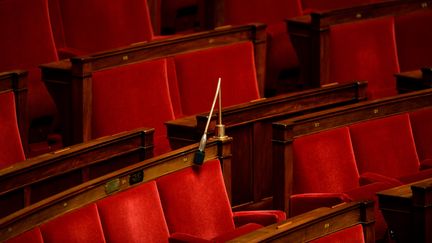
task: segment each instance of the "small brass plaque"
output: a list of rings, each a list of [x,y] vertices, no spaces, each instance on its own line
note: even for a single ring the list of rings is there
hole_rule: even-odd
[[[118,190],[119,190],[120,186],[120,179],[118,178],[113,180],[112,180],[106,183],[105,188],[105,192],[108,194],[112,193]]]

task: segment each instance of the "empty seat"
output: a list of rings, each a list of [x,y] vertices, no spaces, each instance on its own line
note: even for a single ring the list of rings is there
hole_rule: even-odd
[[[0,62],[0,72],[5,71],[9,71],[18,69],[29,70],[28,81],[28,106],[30,125],[30,129],[29,138],[31,143],[35,144],[35,147],[30,146],[30,156],[44,152],[48,152],[50,149],[47,144],[41,148],[37,143],[40,142],[46,142],[48,134],[53,132],[53,128],[57,113],[55,105],[44,84],[41,79],[40,71],[38,65],[58,60],[55,46],[52,34],[48,11],[47,0],[41,0],[30,1],[21,0],[5,0],[0,2],[0,28],[3,33],[2,38],[0,38],[0,51],[2,55]],[[53,146],[58,148],[62,146],[59,140],[57,146]]]
[[[350,126],[349,128],[357,164],[360,174],[367,172],[372,172],[389,177],[398,179],[405,183],[412,182],[427,178],[432,176],[432,169],[420,172],[420,164],[417,154],[408,114],[402,114],[364,122]]]
[[[105,238],[103,233],[103,229],[100,220],[98,210],[95,204],[91,204],[87,206],[63,215],[48,222],[40,226],[40,228],[44,242],[105,242]]]
[[[35,228],[30,230],[17,236],[6,241],[8,243],[43,243],[42,235],[39,228],[37,227]]]
[[[94,72],[92,78],[92,113],[91,117],[92,129],[92,137],[95,138],[141,127],[150,127],[155,128],[155,154],[160,154],[169,151],[169,146],[164,125],[164,122],[175,119],[173,108],[171,102],[168,80],[167,62],[164,58],[152,61],[145,61],[122,66],[119,66]]]
[[[142,184],[136,187],[101,200],[97,204],[106,239],[109,242],[167,242],[169,235],[167,225],[164,217],[160,200],[155,181]]]
[[[355,80],[368,80],[367,96],[372,99],[395,95],[397,94],[396,85],[393,75],[399,71],[399,66],[397,57],[393,18],[387,17],[353,22],[331,26],[329,36],[330,48],[329,52],[330,58],[330,80],[333,82],[346,83]]]
[[[248,42],[228,45],[220,47],[206,49],[178,55],[174,57],[179,92],[183,115],[191,115],[199,113],[206,112],[210,110],[219,77],[223,78],[221,86],[222,92],[222,103],[223,107],[234,105],[251,101],[259,98],[259,94],[256,75],[252,43]]]
[[[233,1],[229,0],[224,2],[224,24],[237,25],[259,22],[268,25],[266,30],[268,37],[267,44],[266,87],[268,95],[278,91],[278,88],[286,87],[293,83],[297,78],[299,65],[296,54],[289,38],[285,22],[286,19],[302,15],[302,12],[300,0],[284,0],[262,1],[258,0],[248,1]]]
[[[423,67],[432,67],[432,47],[430,44],[432,41],[432,34],[430,30],[430,25],[432,22],[432,11],[426,10],[428,11],[417,11],[407,14],[395,16],[395,28],[397,47],[401,72],[409,71],[422,68]]]
[[[263,211],[251,212],[241,215],[237,215],[231,211],[231,207],[227,195],[223,179],[219,159],[209,161],[200,167],[190,167],[159,178],[156,181],[169,230],[173,239],[192,240],[199,238],[209,240],[225,241],[240,235],[254,230],[260,227],[259,223],[265,222],[270,223],[279,222],[285,218],[285,214],[280,211]],[[251,223],[242,225],[236,228],[233,217],[249,217]],[[246,223],[240,219],[239,222]]]
[[[60,51],[70,55],[97,52],[129,45],[129,44],[152,40],[153,34],[147,2],[146,0],[123,1],[116,1],[106,5],[106,1],[96,0],[56,0],[51,0],[55,6],[51,9],[53,17],[60,15],[62,21],[55,21],[57,33],[57,39],[65,43],[59,43]],[[58,36],[59,29],[63,36]]]
[[[364,200],[375,200],[376,232],[378,238],[383,238],[386,226],[382,216],[379,211],[375,194],[377,192],[398,185],[385,182],[378,182],[362,186],[360,183],[360,176],[357,169],[354,152],[351,144],[349,131],[347,127],[343,127],[296,138],[293,143],[294,162],[293,167],[293,194],[290,199],[290,215],[295,215],[323,206],[331,206],[342,202]]]
[[[15,97],[13,91],[0,93],[0,135],[0,168],[4,168],[9,166],[17,162],[21,161],[25,159],[24,151],[22,145],[16,116]]]

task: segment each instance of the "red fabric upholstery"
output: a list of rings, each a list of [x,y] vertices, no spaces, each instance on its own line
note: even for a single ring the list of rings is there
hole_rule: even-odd
[[[409,114],[410,118],[411,126],[417,150],[418,156],[421,162],[432,159],[432,128],[431,124],[432,118],[432,107],[427,109],[423,109],[413,112]]]
[[[295,216],[312,210],[321,207],[329,207],[345,202],[350,202],[353,200],[349,196],[344,193],[305,193],[303,194],[295,194],[290,197],[290,217]]]
[[[249,223],[256,223],[260,225],[266,226],[272,224],[280,222],[286,219],[286,215],[283,211],[277,210],[262,210],[258,211],[245,211],[233,212],[233,217],[235,224],[236,228],[237,227],[248,224]]]
[[[189,234],[198,237],[209,240],[225,233],[234,230],[233,216],[225,188],[219,162],[218,160],[213,160],[200,167],[192,167],[158,178],[157,183],[161,200],[169,230],[172,234],[176,232]]]
[[[92,136],[95,138],[141,127],[151,127],[155,128],[155,154],[160,154],[169,151],[169,146],[164,125],[164,122],[175,119],[171,103],[167,77],[166,59],[159,59],[159,60],[143,62],[117,67],[96,72],[93,73],[93,86],[92,90],[93,94],[92,107]]]
[[[251,223],[244,225],[229,232],[223,234],[219,236],[214,238],[212,241],[217,242],[225,242],[240,236],[256,230],[263,227],[261,225],[252,223]]]
[[[391,177],[385,176],[381,174],[370,172],[364,172],[366,173],[362,173],[360,177],[360,185],[365,185],[370,184],[376,182],[384,182],[388,183],[393,184],[396,186],[402,185],[402,182],[399,180]]]
[[[432,33],[430,30],[430,24],[432,21],[432,11],[416,11],[411,13],[397,16],[395,18],[395,26],[396,38],[400,67],[402,72],[432,66],[432,48],[430,44],[432,41]]]
[[[293,169],[293,194],[319,192],[330,192],[339,193],[359,186],[359,176],[355,162],[354,154],[351,143],[348,128],[344,127],[297,138],[293,143],[294,162]]]
[[[432,178],[432,169],[430,168],[417,172],[413,173],[414,174],[409,174],[402,176],[399,178],[398,178],[401,182],[405,184],[410,183],[416,182],[422,180],[429,178]]]
[[[184,115],[191,115],[208,111],[210,110],[217,84],[218,78],[222,77],[222,102],[224,107],[251,101],[259,98],[255,68],[253,50],[253,45],[249,42],[235,44],[192,52],[175,56],[175,62],[180,95],[181,95],[182,110]]]
[[[79,209],[61,216],[46,223],[40,226],[44,242],[105,242],[105,240],[97,208],[95,204],[89,204],[91,205]]]
[[[72,48],[88,52],[96,52],[128,45],[133,43],[152,40],[153,32],[151,24],[146,0],[123,1],[116,1],[108,4],[103,0],[60,0],[60,8],[64,38],[66,46]]]
[[[42,243],[44,242],[39,228],[33,228],[35,229],[30,230],[6,241],[8,243]]]
[[[15,97],[13,92],[8,92],[4,93],[0,93],[0,135],[0,168],[7,167],[17,162],[21,161],[25,159],[25,157],[18,128],[17,118],[16,116]]]
[[[399,67],[396,50],[393,18],[389,17],[387,18],[378,18],[369,20],[352,22],[344,24],[335,25],[330,28],[329,43],[330,41],[330,80],[333,82],[345,83],[355,80],[368,80],[368,97],[373,99],[397,94],[396,89],[396,84],[393,75],[399,71]]]
[[[358,224],[358,225],[353,226],[336,232],[320,238],[310,241],[310,243],[344,243],[348,241],[351,243],[364,243],[364,237],[362,224]]]
[[[260,22],[267,24],[267,32],[268,36],[267,43],[267,54],[266,77],[266,87],[271,88],[277,84],[278,80],[283,79],[284,72],[297,68],[299,64],[296,54],[292,45],[286,28],[285,19],[291,18],[297,16],[301,16],[302,12],[300,0],[276,0],[270,1],[254,0],[245,2],[241,1],[224,0],[224,24],[236,25]]]
[[[349,127],[357,163],[360,174],[366,172],[373,172],[381,174],[385,176],[396,178],[409,174],[415,173],[419,171],[419,163],[413,138],[408,114],[402,114],[380,119],[372,120],[353,125]]]
[[[163,213],[161,204],[159,199],[159,195],[156,187],[156,183],[152,181],[118,194],[106,198],[98,202],[97,205],[105,235],[107,241],[112,242],[162,242],[167,240],[169,236],[168,230]]]

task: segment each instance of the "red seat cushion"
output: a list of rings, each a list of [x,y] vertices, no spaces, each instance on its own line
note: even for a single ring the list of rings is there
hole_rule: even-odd
[[[92,102],[92,137],[95,138],[141,127],[150,127],[155,128],[155,154],[160,154],[170,150],[169,144],[166,135],[166,130],[163,122],[175,119],[171,102],[167,76],[167,68],[165,59],[158,60],[141,62],[99,71],[93,73]]]
[[[355,80],[368,80],[367,96],[372,99],[395,95],[397,94],[395,81],[393,75],[399,71],[399,66],[397,57],[393,18],[388,16],[387,18],[377,18],[369,20],[359,21],[331,26],[329,36],[330,48],[329,52],[330,58],[330,73],[329,77],[332,82],[346,83]]]
[[[65,46],[90,53],[126,46],[133,43],[147,41],[153,39],[153,32],[151,24],[147,1],[143,0],[117,1],[107,4],[102,0],[63,0],[59,2],[60,4],[60,10],[62,18],[62,24]]]
[[[223,180],[220,164],[218,160],[212,160],[199,167],[190,167],[162,177],[157,179],[157,184],[163,208],[170,233],[186,233],[201,238],[209,240],[234,230],[234,226],[233,217]]]
[[[184,115],[191,115],[208,111],[210,110],[217,84],[218,78],[222,77],[221,91],[222,89],[222,105],[225,107],[251,101],[259,98],[254,59],[253,46],[249,41],[225,46],[197,51],[192,52],[175,56],[175,61],[179,91],[181,96],[182,110]]]
[[[332,192],[337,193],[359,187],[359,176],[355,162],[354,154],[351,143],[348,128],[344,127],[296,138],[293,143],[294,162],[293,169],[293,194],[317,192],[319,193],[326,192]]]
[[[163,242],[168,240],[169,235],[158,193],[155,182],[152,181],[128,190],[106,198],[98,202],[97,205],[105,235],[107,241],[112,242]]]
[[[355,153],[356,159],[360,174],[367,172],[373,172],[381,174],[385,176],[396,178],[415,173],[419,171],[419,163],[413,138],[408,114],[404,114],[363,122],[350,126],[350,132]]]
[[[16,116],[15,97],[13,92],[0,93],[0,135],[0,168],[3,168],[25,159],[25,157],[18,128],[17,118]]]
[[[105,242],[105,240],[97,208],[95,204],[91,204],[87,206],[63,215],[44,224],[40,227],[44,241],[45,242]]]

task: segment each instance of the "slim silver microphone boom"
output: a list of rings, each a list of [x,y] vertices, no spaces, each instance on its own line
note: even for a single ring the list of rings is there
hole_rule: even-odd
[[[221,78],[219,78],[218,81],[216,92],[213,102],[207,121],[204,132],[200,141],[198,150],[197,151],[195,154],[194,163],[200,165],[203,163],[205,155],[205,148],[207,140],[207,133],[210,122],[219,92],[220,92]]]

